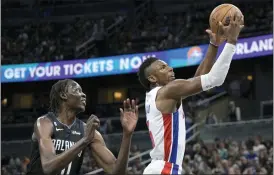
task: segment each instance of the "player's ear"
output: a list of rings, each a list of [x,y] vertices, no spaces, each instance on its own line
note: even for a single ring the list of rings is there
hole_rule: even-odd
[[[67,100],[68,98],[67,99],[67,94],[63,92],[60,93],[60,98],[63,100]]]
[[[155,83],[156,83],[157,80],[155,76],[151,75],[150,74],[147,78],[150,82]]]

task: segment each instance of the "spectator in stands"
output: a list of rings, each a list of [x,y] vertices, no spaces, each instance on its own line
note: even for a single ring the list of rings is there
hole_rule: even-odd
[[[216,124],[218,122],[217,119],[216,115],[212,112],[210,112],[210,113],[206,118],[206,124]]]
[[[101,19],[98,25],[97,23],[94,24],[93,33],[94,34],[92,34],[95,39],[95,43],[99,53],[99,56],[105,56],[106,50],[105,52],[106,48],[106,40],[105,36],[106,38],[105,24],[105,20],[103,19]]]
[[[248,148],[253,148],[252,144],[254,143],[254,139],[250,139],[242,143],[242,145],[238,142],[230,139],[226,139],[226,141],[216,140],[215,148],[208,145],[200,151],[199,146],[201,144],[195,143],[193,146],[193,152],[188,152],[188,144],[187,146],[183,166],[185,174],[192,174],[190,173],[199,174],[254,174],[252,173],[271,174],[273,171],[272,163],[273,165],[272,155],[271,151],[273,150],[272,146],[267,147],[259,151],[259,157],[255,156],[255,158],[253,153],[247,153],[241,150],[243,146]],[[216,149],[219,144],[218,152],[222,154],[217,154]],[[267,141],[263,143],[266,146]]]
[[[136,145],[132,145],[130,152],[129,156],[130,154],[130,157],[133,157],[139,155],[141,153],[138,146],[135,144]],[[140,162],[142,160],[140,156],[139,160],[140,158]]]
[[[228,157],[228,152],[226,148],[225,149],[225,145],[222,141],[219,145],[219,147],[218,152],[221,159],[227,159]]]
[[[111,119],[107,119],[103,125],[104,126],[100,127],[100,130],[103,135],[109,134],[113,133],[113,127],[111,121]]]
[[[259,139],[260,138],[256,138],[254,142],[253,150],[258,156],[259,154],[259,152],[266,149],[266,147],[262,144],[261,143]]]
[[[140,159],[136,159],[135,158],[134,163],[132,167],[132,170],[133,174],[142,174],[145,167],[145,166],[141,164],[141,160]]]
[[[10,157],[6,157],[2,159],[2,165],[1,174],[6,175],[21,175],[24,171],[23,166],[21,165],[23,165],[20,159],[20,158],[12,156]]]
[[[107,37],[107,28],[116,23],[121,23],[120,26],[126,25],[123,23],[125,16],[115,15],[99,19],[84,17],[77,17],[66,24],[54,22],[37,23],[35,19],[31,22],[23,25],[14,23],[12,24],[17,26],[7,26],[4,19],[3,24],[3,32],[1,40],[2,48],[1,57],[2,63],[6,64],[15,63],[21,63],[45,61],[55,61],[67,59],[75,59],[75,55],[79,54],[79,58],[99,56],[95,52],[101,55],[122,53],[132,53],[177,48],[193,45],[207,43],[207,36],[202,30],[208,28],[208,17],[211,11],[216,5],[216,3],[196,3],[190,5],[186,8],[182,8],[181,12],[175,12],[166,14],[156,13],[144,14],[140,16],[140,21],[133,22],[134,24],[138,23],[137,27],[125,27],[125,29],[131,28],[131,31],[119,30],[113,35]],[[236,4],[244,13],[249,15],[245,17],[245,23],[250,24],[244,28],[241,36],[245,37],[272,33],[272,25],[273,11],[271,1],[264,3],[256,3],[249,5],[240,2]],[[94,38],[95,48],[85,43],[93,36]],[[82,45],[86,50],[84,56],[77,48]],[[113,50],[107,54],[109,46]],[[194,9],[195,13],[191,13]]]
[[[230,121],[233,122],[242,120],[241,119],[241,114],[240,107],[238,107],[236,106],[234,101],[230,101],[229,104],[229,112],[228,116]]]
[[[221,140],[217,139],[213,145],[209,144],[205,144],[201,141],[192,141],[186,145],[186,150],[184,159],[183,164],[183,170],[184,174],[254,174],[273,174],[273,141],[261,141],[259,142],[255,140],[261,137],[257,137],[253,139],[249,139],[246,141],[241,143],[230,139]],[[20,175],[24,173],[25,168],[23,168],[29,160],[26,157],[22,162],[18,157],[12,156],[2,158],[2,165],[1,174],[6,175]],[[84,157],[84,162],[82,168],[82,173],[87,173],[98,169],[98,167],[94,161],[87,156],[90,153],[87,151]],[[131,169],[127,174],[142,174],[144,167],[141,163],[141,159],[135,159],[135,161],[132,161],[130,165]],[[252,149],[257,148],[255,145],[262,145],[265,147],[263,149],[259,149],[258,154],[254,153]],[[132,147],[132,155],[137,155],[139,153],[137,145]],[[248,151],[243,151],[247,148]]]
[[[90,150],[86,151],[84,155],[82,169],[82,173],[85,174],[90,172],[94,170],[95,170],[96,167],[92,164],[92,158],[91,160],[89,153],[90,155],[90,151],[88,151]]]
[[[240,81],[236,79],[237,80],[233,80],[233,81],[229,83],[229,88],[231,92],[231,95],[236,97],[240,97],[241,96]]]
[[[100,132],[101,132],[104,139],[107,144],[109,139],[109,134],[113,133],[113,127],[111,121],[111,119],[107,119],[104,123],[102,127],[100,127]]]
[[[22,162],[22,171],[25,172],[27,171],[27,166],[30,162],[30,159],[28,157],[24,157],[23,161]]]

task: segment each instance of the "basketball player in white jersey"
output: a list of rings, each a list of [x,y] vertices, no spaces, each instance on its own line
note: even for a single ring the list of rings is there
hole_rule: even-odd
[[[185,125],[185,118],[182,106],[182,99],[187,97],[223,84],[229,69],[232,58],[235,52],[236,47],[235,46],[240,32],[243,27],[241,24],[243,17],[236,13],[231,19],[229,26],[223,26],[221,22],[219,28],[220,34],[217,36],[210,31],[206,31],[209,33],[211,43],[204,60],[198,68],[194,77],[190,79],[175,79],[175,75],[172,68],[170,67],[164,62],[156,58],[150,58],[144,61],[140,67],[138,74],[140,83],[147,89],[145,104],[146,112],[147,124],[152,142],[153,148],[150,154],[152,161],[144,170],[144,174],[182,174],[182,162],[184,157],[186,132]],[[222,52],[216,62],[214,63],[218,48],[218,42],[216,42],[221,35],[227,39],[227,42]]]

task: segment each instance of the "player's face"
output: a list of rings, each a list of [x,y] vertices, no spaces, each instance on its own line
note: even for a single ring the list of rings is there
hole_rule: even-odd
[[[73,81],[68,85],[67,90],[67,100],[66,102],[69,107],[75,110],[80,112],[84,112],[85,111],[86,101],[86,95],[82,92],[82,88],[81,87],[77,82]]]
[[[175,75],[172,67],[168,66],[168,64],[163,61],[158,60],[153,63],[152,62],[151,69],[151,74],[148,78],[150,81],[162,86],[165,85],[171,81],[173,81],[175,79]]]

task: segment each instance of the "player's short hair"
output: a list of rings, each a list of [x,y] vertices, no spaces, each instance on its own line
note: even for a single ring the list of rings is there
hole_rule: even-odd
[[[146,59],[141,65],[139,69],[138,74],[139,80],[143,87],[147,90],[151,89],[150,88],[150,82],[147,78],[147,72],[146,72],[148,67],[154,62],[160,59],[153,57],[150,58]]]
[[[70,82],[74,81],[70,79],[63,79],[65,80],[60,80],[53,85],[50,92],[50,111],[56,113],[58,112],[60,105],[62,101],[61,97],[60,99],[60,94],[63,93],[67,92],[67,87],[69,83]]]

